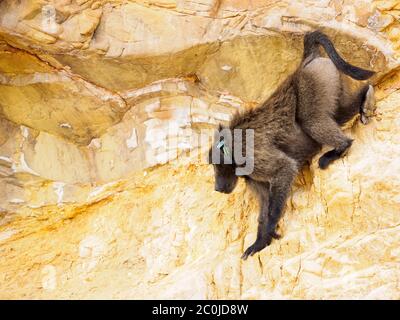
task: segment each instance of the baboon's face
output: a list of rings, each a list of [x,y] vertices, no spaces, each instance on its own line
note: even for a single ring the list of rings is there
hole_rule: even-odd
[[[218,151],[220,154],[220,163],[216,164],[212,162],[212,149],[210,149],[209,156],[209,163],[213,165],[214,169],[215,183],[215,191],[227,194],[231,193],[237,185],[238,178],[235,173],[235,166],[232,164],[223,164],[223,154],[219,149]]]
[[[237,184],[238,178],[235,174],[235,169],[233,165],[225,164],[216,164],[215,166],[214,164],[215,186],[215,191],[228,194],[232,192],[236,186]]]

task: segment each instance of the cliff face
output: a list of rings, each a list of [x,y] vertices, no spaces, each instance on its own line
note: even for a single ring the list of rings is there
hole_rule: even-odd
[[[400,298],[400,22],[399,1],[265,1],[203,0],[196,2],[182,0],[104,1],[20,1],[2,0],[0,7],[0,298],[347,298]],[[256,201],[241,181],[232,195],[214,193],[212,168],[201,161],[210,137],[209,129],[219,122],[227,121],[234,111],[254,105],[265,99],[296,66],[302,55],[302,33],[316,27],[321,28],[332,38],[341,54],[352,63],[378,72],[373,80],[378,101],[376,115],[366,127],[355,121],[347,126],[346,133],[355,140],[348,154],[325,171],[318,169],[315,158],[309,168],[304,169],[294,185],[280,229],[283,238],[245,262],[240,259],[242,252],[255,238],[258,210]]]

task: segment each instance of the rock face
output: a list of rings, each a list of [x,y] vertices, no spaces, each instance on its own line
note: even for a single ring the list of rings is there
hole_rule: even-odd
[[[400,5],[398,1],[299,0],[295,1],[175,0],[102,1],[54,0],[17,1],[2,0],[0,7],[0,298],[182,298],[186,299],[289,298],[325,299],[330,298],[400,299],[400,21]],[[367,127],[354,120],[345,131],[355,140],[349,154],[325,171],[318,169],[315,158],[297,179],[280,226],[283,238],[245,262],[240,259],[241,253],[255,238],[258,210],[256,201],[242,182],[230,196],[213,192],[213,169],[202,160],[215,124],[229,120],[233,112],[262,102],[296,66],[302,56],[302,33],[318,27],[329,35],[342,55],[353,64],[378,71],[373,80],[376,89],[377,113]]]

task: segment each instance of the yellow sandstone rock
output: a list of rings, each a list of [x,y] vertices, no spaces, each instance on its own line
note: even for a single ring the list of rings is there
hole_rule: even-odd
[[[308,0],[266,1],[206,0],[197,2],[164,0],[118,1],[21,1],[3,0],[0,8],[0,299],[82,298],[285,299],[340,299],[345,298],[400,299],[400,43],[397,1],[326,1]],[[317,157],[300,174],[294,186],[279,228],[283,238],[245,262],[239,259],[243,251],[255,238],[258,211],[257,203],[242,181],[230,196],[213,192],[213,170],[203,161],[215,124],[228,121],[233,113],[263,101],[296,66],[302,55],[302,33],[319,27],[328,34],[347,61],[378,72],[372,80],[376,88],[377,110],[373,120],[366,127],[356,120],[346,126],[346,133],[355,140],[348,154],[325,171],[318,170]]]

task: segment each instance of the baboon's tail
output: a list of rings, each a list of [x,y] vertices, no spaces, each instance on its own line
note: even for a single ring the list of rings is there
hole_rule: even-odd
[[[337,68],[345,74],[357,80],[366,80],[376,73],[373,71],[363,69],[352,65],[348,63],[339,55],[330,39],[323,33],[319,31],[315,31],[306,34],[304,38],[304,51],[303,60],[316,50],[318,45],[322,45],[327,54]]]

